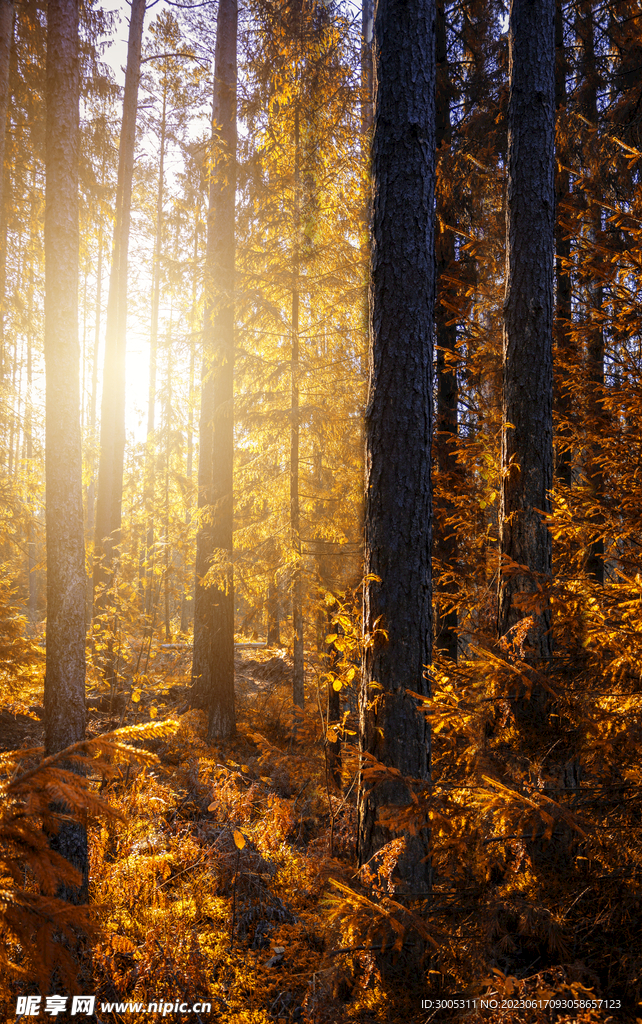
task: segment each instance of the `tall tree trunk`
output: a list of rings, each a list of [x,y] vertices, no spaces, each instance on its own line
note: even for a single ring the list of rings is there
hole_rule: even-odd
[[[303,625],[303,588],[300,525],[299,474],[300,412],[299,387],[299,320],[300,198],[299,194],[300,180],[300,144],[299,111],[297,106],[295,113],[294,164],[294,200],[291,315],[291,412],[290,435],[290,524],[293,561],[291,590],[292,596],[293,650],[293,703],[300,707],[304,706],[304,648]]]
[[[11,44],[13,38],[14,16],[14,6],[12,0],[0,0],[0,208],[2,208],[4,200],[3,186],[4,182],[4,158],[7,118],[9,105]]]
[[[28,261],[27,308],[27,392],[25,414],[27,477],[31,477],[33,453],[33,411],[32,378],[34,323],[34,270],[36,238],[38,227],[36,217],[36,169],[34,164],[32,171],[30,206],[30,245]],[[37,615],[37,593],[36,548],[34,525],[35,508],[32,504],[30,509],[27,539],[28,593],[28,613],[30,622],[35,624]]]
[[[5,159],[5,148],[7,133],[7,120],[9,108],[12,54],[16,50],[13,42],[14,32],[14,6],[12,0],[0,0],[0,384],[4,382],[5,366],[4,335],[4,322],[6,275],[6,255],[8,192],[8,176],[4,173]]]
[[[234,662],[233,515],[234,292],[236,155],[236,115],[238,0],[220,0],[217,21],[213,115],[213,166],[210,184],[206,264],[198,496],[199,508],[210,510],[200,521],[197,540],[194,639],[192,674],[193,703],[208,708],[210,740],[225,738],[235,733]],[[209,570],[218,568],[218,578],[209,582],[205,578]]]
[[[167,90],[166,85],[163,92],[160,136],[159,175],[152,282],[148,409],[145,478],[145,500],[147,515],[145,612],[153,620],[154,612],[154,509],[155,483],[155,417],[158,339],[161,285],[161,259],[163,239],[164,169],[166,136]]]
[[[47,625],[46,630],[46,670],[44,696],[45,752],[49,755],[83,739],[85,730],[85,582],[81,439],[79,414],[78,273],[79,250],[78,203],[79,95],[80,75],[78,31],[79,0],[49,0],[47,9],[45,275],[46,456]],[[63,825],[55,839],[56,848],[82,872],[84,882],[72,898],[85,899],[87,882],[87,844],[85,828],[74,824]]]
[[[373,41],[374,7],[373,0],[362,0],[361,48],[361,122],[362,138],[366,138],[372,126],[373,112],[373,54],[372,45]]]
[[[109,593],[120,540],[125,433],[125,384],[128,252],[138,96],[145,0],[132,0],[120,143],[111,273],[108,297],[101,411],[101,433],[95,520],[95,536],[93,585],[96,596],[93,609],[99,613],[107,611],[114,600]],[[112,656],[108,657],[106,669],[109,680],[113,683],[115,668]]]
[[[570,176],[568,171],[569,155],[565,148],[561,148],[558,131],[555,184],[556,198],[555,239],[556,261],[555,265],[556,283],[556,318],[555,327],[556,359],[561,365],[560,381],[557,391],[557,408],[562,417],[568,421],[572,413],[572,396],[566,380],[567,368],[575,363],[575,353],[570,333],[571,311],[571,278],[568,266],[571,254],[571,238],[562,221],[561,213],[564,203],[568,201],[570,186]],[[568,69],[563,30],[563,0],[556,0],[555,27],[555,101],[558,119],[565,109],[567,101],[566,81]],[[563,428],[559,434],[559,451],[557,461],[557,475],[561,483],[568,487],[572,485],[572,453],[570,449],[568,431]]]
[[[589,322],[589,329],[586,351],[588,386],[587,407],[588,430],[592,436],[589,442],[585,471],[592,497],[598,506],[604,496],[604,471],[600,461],[600,437],[605,433],[605,417],[602,401],[604,386],[604,338],[603,329],[598,320],[603,301],[603,286],[591,279],[586,290],[586,317]],[[579,99],[581,108],[586,118],[593,124],[597,123],[598,113],[597,102],[599,79],[596,63],[594,15],[591,2],[583,0],[578,6],[576,24],[581,50],[582,80]],[[590,542],[587,560],[587,572],[597,583],[604,584],[604,539],[600,538]],[[601,233],[601,207],[594,201],[590,209],[589,243],[592,249]],[[593,153],[588,156],[589,172],[595,176],[598,153]],[[597,509],[592,517],[598,529],[603,518]]]
[[[458,391],[456,361],[457,326],[452,322],[453,314],[446,306],[448,293],[447,274],[455,259],[455,242],[453,230],[448,226],[456,212],[447,206],[448,187],[442,175],[438,178],[437,187],[436,247],[437,298],[435,310],[437,353],[437,417],[435,441],[435,451],[441,486],[440,503],[436,509],[434,550],[444,569],[453,568],[457,561],[457,539],[453,529],[445,521],[454,509],[446,494],[455,484],[457,469],[454,444],[458,430]],[[452,135],[450,112],[451,90],[447,51],[447,28],[444,0],[437,0],[436,9],[436,146],[441,158],[446,159]],[[457,629],[458,619],[456,610],[444,611],[437,607],[436,645],[453,661],[457,661]]]
[[[193,414],[196,344],[195,340],[196,330],[197,293],[196,288],[199,241],[200,200],[196,206],[193,257],[192,294],[190,313],[190,352],[189,377],[187,434],[186,476],[191,485],[193,473]],[[186,634],[193,619],[194,605],[193,589],[189,595],[184,592],[181,601],[181,632]],[[192,513],[189,507],[185,514],[185,524],[190,525],[192,518]],[[191,493],[189,499],[191,501]]]
[[[94,443],[96,431],[98,361],[100,339],[100,327],[102,307],[103,249],[103,227],[101,223],[98,234],[98,252],[96,266],[96,284],[94,338],[93,342],[90,403],[88,423],[88,430],[91,446],[91,453],[89,461],[90,480],[87,493],[87,524],[90,537],[95,531],[95,502],[96,492]],[[90,619],[93,612],[93,578],[91,591],[87,598],[90,606]]]
[[[426,667],[431,661],[432,605],[431,556],[431,476],[432,380],[434,294],[435,0],[379,0],[375,22],[375,69],[376,93],[372,156],[373,202],[370,300],[370,380],[366,415],[365,568],[370,576],[364,594],[364,631],[374,639],[365,649],[360,700],[360,748],[402,772],[398,781],[369,786],[362,777],[359,791],[358,858],[364,865],[390,837],[376,819],[381,805],[410,803],[410,791],[403,777],[428,778],[430,765],[430,738],[426,720],[407,690],[429,695]],[[397,870],[413,891],[426,890],[431,871],[426,860],[426,836],[409,836]]]
[[[510,92],[508,116],[508,177],[506,290],[504,311],[503,377],[502,486],[500,517],[500,555],[502,562],[499,597],[499,632],[502,637],[528,614],[522,608],[523,594],[537,599],[537,581],[545,583],[551,578],[551,537],[540,513],[549,511],[553,469],[552,420],[552,355],[554,232],[554,116],[555,0],[512,0],[509,27]],[[529,629],[530,659],[536,662],[550,657],[552,648],[550,606],[547,598],[542,598],[535,612],[533,626]],[[543,690],[521,706],[524,713],[536,719],[544,713],[545,703]],[[529,575],[509,567],[506,559],[530,569]]]

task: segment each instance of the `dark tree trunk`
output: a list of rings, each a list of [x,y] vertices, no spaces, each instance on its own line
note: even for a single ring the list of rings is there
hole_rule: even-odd
[[[540,513],[549,511],[553,471],[552,416],[552,353],[554,234],[554,110],[555,0],[512,0],[509,25],[510,92],[508,118],[508,169],[506,293],[504,307],[502,485],[500,516],[500,557],[528,567],[530,574],[512,571],[502,564],[499,598],[499,632],[502,637],[526,615],[522,603],[526,595],[536,598],[536,581],[545,583],[551,576],[551,537]],[[529,631],[530,661],[549,659],[552,647],[549,601],[543,597],[534,613],[534,624]],[[528,713],[536,715],[539,704],[535,694]]]
[[[79,92],[80,74],[78,32],[79,0],[50,0],[47,6],[45,276],[46,454],[47,627],[46,632],[46,671],[44,695],[45,753],[53,754],[85,737],[85,559],[83,521],[81,439],[79,413],[78,271],[79,248],[78,203]],[[87,864],[87,842],[84,827],[64,824],[54,841],[56,848],[80,870],[85,880],[79,891],[68,895],[80,900],[86,896]]]
[[[604,386],[604,335],[602,327],[597,319],[603,302],[603,287],[599,282],[589,281],[585,294],[586,308],[586,319],[590,323],[586,351],[588,385],[587,408],[588,418],[587,427],[591,435],[587,450],[585,471],[592,499],[598,507],[604,496],[604,471],[601,463],[600,438],[605,432],[605,417],[602,401]],[[598,113],[597,102],[599,79],[596,63],[594,16],[591,3],[586,0],[582,0],[577,9],[576,27],[581,49],[581,84],[579,100],[583,114],[593,124],[597,123]],[[586,566],[587,572],[597,583],[604,584],[604,541],[601,537],[590,542]],[[589,237],[591,245],[595,245],[602,231],[601,218],[601,208],[596,201],[590,209],[591,224]],[[595,152],[588,156],[589,169],[594,172],[599,155]],[[597,508],[592,517],[597,528],[603,520]]]
[[[102,394],[100,451],[95,516],[95,532],[93,582],[95,596],[94,611],[99,614],[108,610],[112,602],[109,591],[120,541],[125,434],[125,382],[128,254],[137,110],[145,0],[133,0],[131,8],[128,49],[119,155],[112,261],[108,298]],[[107,657],[106,676],[113,684],[115,668],[112,657]]]
[[[433,325],[434,300],[435,0],[379,0],[376,17],[374,52],[376,91],[372,156],[373,200],[370,300],[370,368],[368,404],[366,409],[365,570],[380,579],[367,582],[364,598],[364,634],[376,634],[365,650],[360,708],[360,748],[409,777],[428,778],[430,763],[430,738],[426,721],[407,689],[427,696],[430,688],[425,670],[431,659],[432,607],[431,562],[431,456]],[[361,778],[359,791],[358,858],[363,865],[392,837],[376,821],[380,806],[410,802],[409,788],[403,780],[370,786]],[[413,891],[426,890],[431,872],[426,858],[426,836],[409,836],[397,870]]]
[[[456,454],[454,445],[458,430],[458,391],[456,361],[457,328],[451,310],[447,308],[448,290],[447,275],[455,259],[455,235],[449,226],[456,212],[449,207],[447,199],[450,189],[441,175],[438,182],[436,205],[436,300],[435,311],[437,351],[437,413],[435,451],[441,486],[439,504],[436,508],[434,553],[439,559],[444,569],[454,568],[457,561],[457,539],[453,528],[448,526],[446,520],[454,512],[447,494],[455,484],[457,472]],[[443,0],[437,0],[436,9],[436,144],[438,152],[444,160],[451,141],[450,101],[451,92],[447,53],[447,25]],[[457,629],[458,619],[456,610],[444,611],[436,607],[436,644],[452,661],[457,661]]]
[[[234,666],[233,519],[234,283],[235,237],[237,36],[238,0],[219,0],[215,62],[213,164],[209,201],[205,288],[206,298],[204,321],[198,496],[199,509],[209,508],[211,518],[202,517],[197,535],[194,643],[192,674],[193,704],[209,709],[209,740],[228,738],[235,733]],[[212,567],[218,578],[205,582],[205,576]]]
[[[558,135],[557,165],[555,179],[556,201],[555,236],[556,262],[556,320],[555,327],[556,359],[560,364],[560,381],[557,391],[557,408],[563,419],[568,421],[572,414],[572,397],[566,380],[567,368],[575,363],[575,353],[570,332],[571,310],[571,278],[568,264],[571,254],[571,240],[569,231],[565,228],[563,220],[563,206],[569,196],[570,175],[567,169],[569,162],[569,153],[560,147],[560,140]],[[555,101],[558,118],[564,111],[567,101],[566,81],[568,68],[563,32],[563,0],[556,0],[555,41]],[[557,461],[557,477],[568,488],[572,483],[572,453],[570,449],[568,430],[563,428],[559,433],[559,449]]]

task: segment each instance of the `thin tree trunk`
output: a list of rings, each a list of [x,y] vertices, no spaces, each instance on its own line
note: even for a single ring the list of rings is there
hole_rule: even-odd
[[[453,230],[447,226],[455,215],[455,211],[446,207],[447,186],[441,177],[441,188],[437,189],[436,246],[437,299],[435,309],[437,356],[437,416],[435,440],[435,451],[441,486],[440,504],[436,511],[434,550],[444,569],[455,568],[457,560],[457,538],[453,529],[445,522],[454,509],[447,493],[455,486],[457,471],[454,442],[458,431],[458,389],[456,363],[457,325],[451,322],[454,314],[447,307],[448,285],[446,276],[455,259],[455,242]],[[444,0],[437,0],[436,9],[436,143],[438,152],[445,161],[451,140],[451,126],[450,109],[451,91],[447,52],[447,29]],[[458,619],[456,610],[444,611],[436,606],[436,643],[451,660],[457,662],[457,629]]]
[[[12,0],[0,0],[0,210],[4,202],[4,164],[7,117],[9,106],[10,76],[10,60],[14,26],[14,6]]]
[[[0,385],[4,382],[5,366],[4,325],[6,277],[7,210],[9,206],[9,175],[5,173],[5,153],[7,133],[12,63],[15,59],[14,26],[14,6],[12,0],[0,0]]]
[[[36,215],[36,170],[34,165],[32,172],[30,212],[30,236],[28,280],[27,290],[27,389],[25,412],[26,456],[27,464],[27,479],[31,478],[33,453],[33,415],[32,382],[34,303],[34,256],[37,230]],[[35,507],[30,503],[29,521],[27,537],[28,593],[28,612],[30,623],[35,623],[37,615],[37,592],[36,549],[34,525]]]
[[[167,95],[165,87],[163,94],[160,139],[159,174],[152,284],[148,410],[145,479],[145,501],[147,514],[145,611],[148,616],[153,616],[154,586],[154,508],[155,482],[155,414],[157,367],[158,333],[161,288],[160,271],[163,234],[164,166],[166,134],[166,111]]]
[[[291,412],[290,435],[290,525],[293,560],[291,589],[292,597],[293,649],[293,703],[300,707],[304,707],[304,648],[303,625],[303,590],[300,523],[299,472],[300,418],[299,374],[299,260],[300,204],[299,190],[300,180],[300,145],[299,112],[297,107],[295,114],[294,161],[294,201],[291,315]]]
[[[602,400],[604,389],[604,330],[597,320],[603,303],[603,286],[590,280],[586,293],[586,317],[590,324],[586,352],[588,384],[587,408],[588,416],[588,429],[591,435],[585,469],[592,499],[598,506],[604,496],[604,471],[600,461],[600,437],[605,433],[605,418]],[[595,125],[598,116],[597,101],[599,79],[596,65],[594,16],[591,3],[586,0],[582,0],[578,8],[576,25],[582,52],[582,83],[579,102],[587,119]],[[586,567],[588,575],[600,584],[604,584],[604,538],[598,538],[590,542]],[[602,229],[600,206],[595,201],[590,210],[589,245],[595,246]],[[603,519],[597,509],[592,518],[598,529]],[[589,169],[594,173],[598,154],[591,154],[590,162],[593,166]]]
[[[337,789],[341,790],[342,745],[338,733],[335,739],[328,739],[326,745],[326,757],[327,769]],[[327,702],[327,726],[328,730],[339,725],[341,721],[341,691],[334,688],[333,683],[328,679]],[[334,671],[341,656],[332,642],[326,649],[326,661],[330,672]],[[332,621],[336,607],[326,607],[326,612],[324,625],[328,633],[334,632]],[[342,635],[344,631],[341,625],[337,623],[336,629],[337,635]]]
[[[119,156],[112,262],[108,297],[101,413],[101,437],[95,517],[95,534],[93,584],[95,595],[94,610],[98,613],[107,611],[114,602],[108,591],[113,578],[120,540],[125,439],[125,383],[128,251],[142,37],[146,0],[132,0]],[[113,685],[115,668],[111,655],[107,660],[107,676]]]
[[[269,543],[267,552],[268,570],[267,613],[267,619],[266,642],[268,647],[272,646],[281,647],[280,626],[280,612],[279,589],[277,577],[278,557],[278,549],[273,537]]]
[[[32,328],[34,285],[33,258],[30,263],[29,273],[27,307],[28,322],[27,335],[27,393],[25,415],[25,430],[27,442],[26,454],[28,478],[32,472],[33,446],[32,381],[32,358],[33,336]],[[28,589],[28,613],[30,622],[35,624],[37,613],[37,587],[35,534],[33,524],[34,512],[33,505],[30,509],[27,539]]]
[[[236,113],[238,0],[220,0],[217,21],[214,97],[213,168],[210,184],[205,284],[206,293],[203,338],[203,360],[199,460],[199,509],[210,509],[211,520],[201,519],[197,539],[193,663],[192,667],[193,703],[208,708],[210,740],[227,738],[235,733],[234,664],[233,514],[234,398],[234,269],[235,257]],[[209,570],[218,568],[218,579],[205,582]]]
[[[193,414],[196,345],[195,341],[196,325],[197,294],[196,289],[199,237],[200,201],[196,209],[193,258],[192,293],[190,316],[190,354],[189,377],[187,436],[186,476],[191,485],[193,473]],[[193,589],[189,596],[183,592],[181,603],[181,632],[186,634],[193,619],[194,609]],[[192,517],[192,511],[188,508],[185,515],[185,522],[189,527]]]
[[[79,247],[78,202],[79,97],[80,75],[78,31],[79,0],[49,0],[47,11],[47,72],[45,253],[46,474],[47,607],[46,670],[44,694],[45,750],[47,756],[83,739],[85,730],[85,560],[82,491],[82,462],[79,411],[78,276]],[[65,824],[52,843],[81,873],[83,880],[79,890],[66,894],[77,902],[87,898],[87,831],[78,824]]]
[[[376,818],[382,805],[410,803],[411,795],[404,776],[428,779],[430,766],[430,736],[425,718],[408,690],[427,696],[430,688],[425,670],[431,659],[432,609],[431,556],[431,457],[433,326],[434,302],[435,0],[379,0],[375,22],[376,95],[372,155],[373,201],[370,302],[370,380],[366,417],[365,566],[369,578],[364,593],[364,632],[373,639],[365,648],[360,701],[360,750],[401,771],[400,779],[371,786],[361,776],[358,805],[358,859],[364,865],[391,837]],[[406,835],[406,848],[396,867],[412,892],[426,890],[430,880],[426,835]]]
[[[541,515],[549,510],[553,473],[552,416],[552,356],[554,233],[554,50],[555,0],[513,0],[510,17],[510,93],[509,104],[506,298],[504,303],[502,474],[500,521],[500,555],[502,562],[499,597],[499,633],[503,637],[528,614],[521,602],[538,598],[537,582],[546,584],[551,575],[551,537]],[[550,657],[552,648],[549,598],[540,596],[528,634],[530,660],[537,662]],[[545,712],[544,692],[534,692],[532,701],[519,702],[517,711],[538,720]],[[529,575],[512,568],[506,560],[529,568]]]
[[[374,16],[374,7],[373,0],[362,0],[361,47],[361,126],[362,136],[365,140],[372,127],[373,113],[373,56],[372,51]]]
[[[98,239],[98,251],[96,269],[97,282],[96,287],[94,338],[92,358],[91,391],[88,428],[91,446],[91,453],[89,463],[90,482],[88,487],[87,500],[87,524],[89,535],[95,534],[95,497],[96,491],[94,445],[96,427],[98,360],[100,337],[100,327],[102,308],[103,241],[103,229],[101,224],[99,228]],[[90,619],[93,612],[93,583],[89,598],[90,606]]]
[[[166,345],[167,349],[167,373],[165,385],[165,468],[164,491],[164,514],[163,533],[164,567],[163,579],[164,589],[164,615],[165,637],[166,642],[171,642],[170,584],[171,564],[169,520],[170,516],[170,496],[169,492],[170,472],[170,458],[172,385],[172,361],[173,307],[171,307]],[[178,247],[176,247],[175,258],[177,258]]]

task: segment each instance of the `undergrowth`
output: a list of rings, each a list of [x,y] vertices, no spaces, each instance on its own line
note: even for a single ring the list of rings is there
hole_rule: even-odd
[[[95,994],[99,1022],[149,1021],[147,1012],[100,1009],[107,1003],[210,1003],[206,1014],[172,1012],[171,1019],[270,1024],[277,1021],[322,1024],[471,1021],[584,1024],[635,1019],[640,874],[634,804],[592,794],[605,762],[625,780],[638,770],[638,735],[630,714],[627,734],[611,711],[611,696],[592,702],[592,727],[585,728],[586,700],[562,691],[568,664],[562,657],[548,681],[565,721],[583,723],[573,753],[582,760],[582,794],[561,795],[552,760],[535,762],[536,749],[520,738],[511,708],[517,688],[532,684],[532,669],[521,660],[519,644],[503,651],[479,647],[456,668],[437,658],[432,675],[433,778],[429,787],[417,780],[413,805],[387,811],[390,840],[375,863],[358,871],[355,854],[357,749],[354,744],[357,631],[345,622],[331,672],[311,674],[306,713],[293,712],[288,680],[280,677],[252,693],[240,693],[238,737],[216,748],[205,744],[206,718],[198,711],[177,712],[167,697],[128,703],[128,715],[157,719],[100,735],[77,748],[86,773],[74,776],[30,748],[3,756],[4,797],[0,833],[4,900],[3,1019],[13,1021],[18,994],[59,992]],[[55,826],[49,806],[61,798],[88,822],[91,859],[89,909],[81,911],[56,899],[56,889],[70,869],[49,851],[46,836]],[[404,897],[394,873],[408,833],[428,825],[432,839],[433,892],[430,900]],[[583,613],[587,659],[575,667],[578,693],[586,694],[594,643],[605,645],[607,624],[587,606]],[[315,704],[326,683],[341,689],[344,711],[339,725],[329,725]],[[328,739],[342,738],[339,787],[327,769]],[[565,855],[555,860],[551,839],[558,829],[565,834]],[[595,997],[620,999],[620,1009],[590,1008]],[[389,770],[373,762],[364,769],[372,784]],[[573,1012],[544,1005],[551,999],[576,1001]],[[629,670],[613,657],[611,686]],[[445,1000],[443,1011],[422,1008],[421,999]],[[498,1001],[496,1010],[481,1009],[481,996]]]

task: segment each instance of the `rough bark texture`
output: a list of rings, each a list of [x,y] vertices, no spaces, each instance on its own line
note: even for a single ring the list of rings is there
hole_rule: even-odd
[[[443,493],[454,485],[457,473],[454,443],[458,429],[458,388],[455,362],[456,358],[457,326],[452,322],[453,315],[446,305],[448,289],[447,274],[455,259],[455,246],[454,233],[447,225],[452,224],[455,211],[447,207],[447,187],[445,182],[443,188],[437,188],[436,209],[436,300],[435,311],[437,354],[437,413],[435,451],[439,473],[442,480],[442,499],[436,511],[434,552],[445,569],[455,567],[457,560],[457,539],[452,527],[448,527],[446,520],[453,513],[452,504]],[[451,91],[447,54],[447,27],[443,0],[437,0],[436,9],[436,147],[444,156],[451,141],[450,103]],[[436,646],[444,651],[451,660],[457,661],[457,611],[445,611],[436,607]]]
[[[588,445],[585,472],[592,498],[598,503],[604,498],[604,471],[600,461],[601,449],[599,438],[607,433],[606,419],[601,399],[604,387],[604,333],[601,325],[594,319],[587,338],[586,355],[588,376],[587,426],[591,439]],[[594,15],[590,1],[582,0],[577,9],[576,28],[581,51],[581,83],[579,99],[581,108],[586,118],[593,124],[597,123],[599,76],[596,63]],[[604,538],[598,538],[590,543],[586,566],[587,572],[597,583],[604,584]],[[594,318],[600,313],[604,297],[603,288],[599,281],[590,281],[585,292],[586,318]],[[590,210],[591,224],[589,237],[592,245],[596,244],[602,231],[602,212],[598,203],[593,203]],[[602,525],[602,517],[597,510],[592,518],[597,529]],[[599,160],[598,152],[591,155],[592,161]]]
[[[217,21],[214,103],[214,164],[210,187],[206,266],[206,305],[203,336],[204,349],[201,404],[198,497],[199,508],[210,510],[201,518],[197,537],[193,672],[193,703],[209,709],[209,739],[222,739],[235,733],[234,676],[234,600],[232,567],[233,549],[233,449],[234,289],[235,232],[237,38],[238,0],[220,0]],[[212,564],[222,563],[217,580],[205,584],[205,577]]]
[[[108,297],[101,413],[100,453],[95,518],[95,538],[93,580],[95,592],[99,587],[108,587],[112,578],[114,561],[120,538],[125,432],[125,381],[128,253],[137,110],[145,0],[133,0],[131,9],[118,171],[111,272]],[[110,606],[108,593],[104,590],[96,596],[95,611],[100,614]]]
[[[44,694],[45,752],[50,755],[85,737],[85,580],[80,419],[78,317],[78,171],[79,107],[78,0],[49,0],[48,11],[46,89],[47,99],[46,144],[45,274],[46,446],[46,528],[47,576],[46,674]],[[53,845],[85,875],[85,884],[71,898],[82,899],[86,892],[87,846],[85,830],[78,825],[63,825]]]
[[[14,6],[11,0],[0,0],[0,210],[3,206],[4,154],[6,131],[6,123],[9,99],[9,80],[11,44],[13,36],[14,14]]]
[[[430,764],[429,729],[408,689],[423,695],[430,691],[425,669],[431,659],[432,603],[431,570],[431,462],[433,321],[434,299],[435,0],[379,0],[375,22],[374,58],[376,90],[372,160],[373,198],[370,303],[370,363],[366,431],[365,540],[366,572],[381,578],[367,583],[364,598],[364,631],[375,635],[373,644],[366,646],[360,707],[361,749],[408,776],[427,778]],[[371,787],[362,777],[359,792],[358,857],[362,865],[392,837],[376,821],[379,806],[410,802],[409,788],[402,780]],[[429,876],[424,836],[407,837],[406,851],[397,867],[412,891],[426,890]]]
[[[555,329],[556,357],[562,365],[561,373],[563,378],[565,372],[564,365],[572,365],[576,357],[569,329],[571,318],[571,278],[567,263],[571,257],[571,237],[563,222],[563,204],[568,201],[570,177],[567,167],[569,163],[568,153],[560,149],[558,138],[555,184],[556,198],[555,237],[556,263],[556,318]],[[556,0],[555,43],[555,101],[558,117],[566,106],[567,100],[566,80],[568,67],[563,35],[563,0]],[[559,448],[557,462],[557,475],[561,483],[570,488],[572,481],[572,456],[567,432],[563,430],[559,434]],[[564,420],[572,416],[572,398],[568,388],[562,379],[557,390],[557,408]]]
[[[549,510],[553,471],[552,416],[552,351],[554,239],[554,40],[555,0],[512,0],[509,27],[509,66],[507,247],[506,294],[504,303],[502,489],[500,516],[500,557],[525,566],[544,583],[551,575],[551,538],[540,514]],[[550,608],[545,598],[536,609],[524,608],[524,596],[538,593],[532,575],[508,570],[502,566],[499,599],[499,631],[501,637],[534,609],[534,626],[529,630],[530,658],[536,662],[551,656]]]

